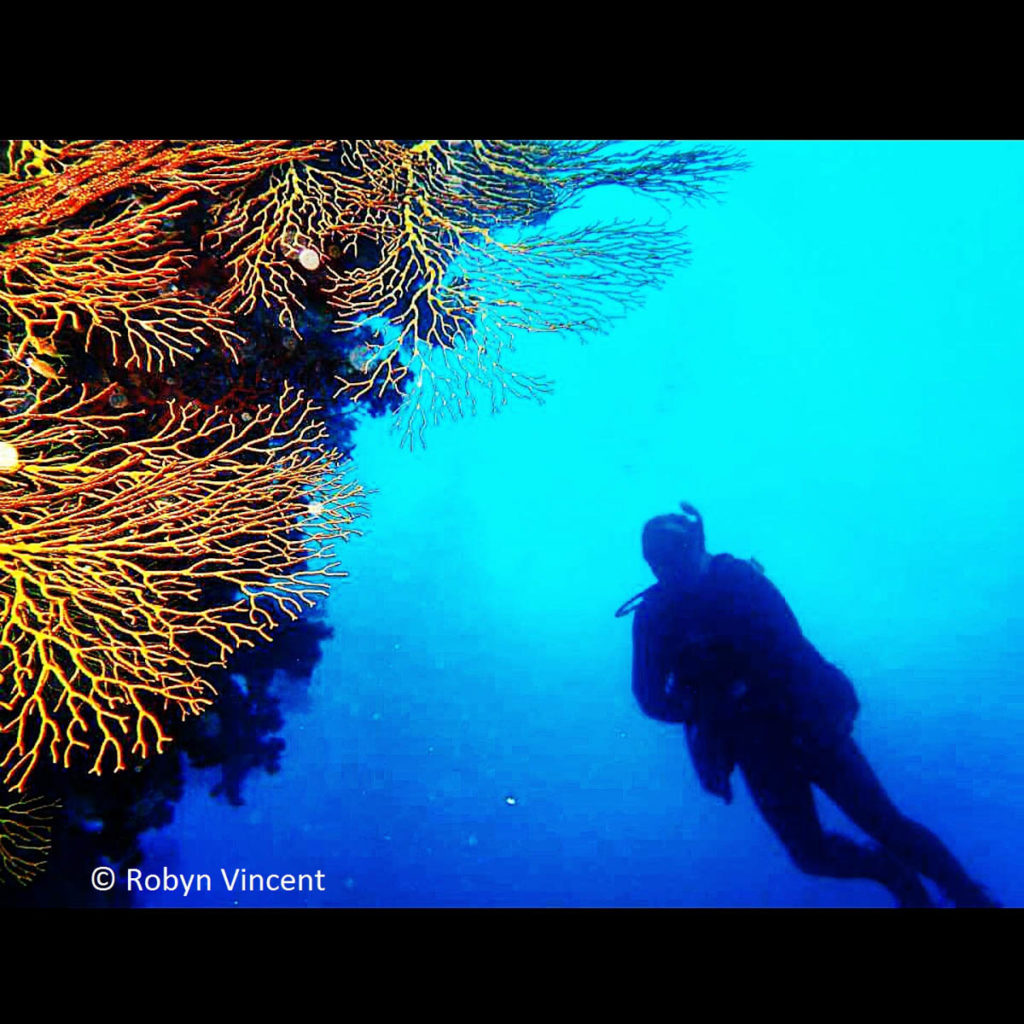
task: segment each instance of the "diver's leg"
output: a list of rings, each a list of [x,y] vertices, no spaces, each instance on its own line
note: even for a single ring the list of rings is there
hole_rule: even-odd
[[[864,756],[852,738],[848,737],[829,751],[816,754],[808,759],[811,777],[853,822],[909,867],[935,881],[958,907],[999,906],[967,873],[940,840],[925,827],[901,814],[889,798]]]
[[[791,858],[799,869],[808,874],[841,878],[868,878],[879,882],[889,890],[903,907],[932,906],[927,891],[917,876],[884,850],[860,844],[845,836],[824,831],[818,817],[808,776],[795,761],[794,752],[787,745],[755,740],[738,751],[738,762],[753,798],[765,820],[784,844]]]

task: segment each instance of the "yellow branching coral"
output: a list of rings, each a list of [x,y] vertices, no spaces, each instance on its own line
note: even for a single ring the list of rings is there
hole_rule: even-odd
[[[229,191],[221,201],[211,207],[210,216],[215,225],[204,238],[204,248],[218,252],[231,281],[217,299],[218,306],[245,316],[259,305],[276,310],[280,326],[298,335],[294,312],[303,305],[300,295],[308,272],[322,269],[329,283],[339,284],[340,278],[327,261],[328,250],[351,250],[358,239],[358,225],[346,213],[360,192],[350,178],[331,170],[297,161],[287,166],[271,169],[255,186]]]
[[[655,225],[615,223],[553,234],[524,228],[573,203],[582,191],[601,185],[623,185],[659,199],[706,200],[725,174],[745,166],[728,150],[711,148],[685,152],[666,144],[621,149],[607,143],[546,143],[491,140],[425,140],[412,144],[385,139],[338,142],[332,153],[292,162],[230,190],[210,210],[215,225],[203,241],[208,249],[221,251],[231,282],[217,300],[220,307],[247,314],[260,305],[276,309],[281,327],[297,332],[294,316],[305,283],[314,275],[334,312],[339,333],[369,328],[375,332],[355,361],[357,372],[342,380],[338,393],[354,400],[395,389],[407,397],[397,416],[406,441],[432,420],[475,406],[475,387],[484,388],[494,409],[512,396],[546,391],[544,381],[509,370],[503,358],[517,331],[581,333],[604,330],[615,316],[638,304],[644,291],[663,282],[689,255],[683,238]]]
[[[195,204],[192,192],[212,193],[262,174],[278,163],[316,156],[324,145],[277,142],[174,142],[163,140],[74,142],[60,147],[27,141],[10,144],[7,155],[8,173],[0,176],[0,311],[19,328],[11,354],[18,360],[54,354],[54,338],[65,325],[84,335],[87,348],[104,340],[115,363],[159,371],[188,355],[191,345],[221,344],[234,354],[242,340],[223,311],[177,286],[189,258],[166,229],[175,217]],[[101,219],[78,225],[75,220],[90,204],[108,198],[113,205]],[[46,374],[45,358],[36,365]]]
[[[27,885],[44,870],[51,847],[52,825],[54,814],[60,807],[59,801],[51,801],[41,797],[0,800],[0,882],[5,881],[5,876],[22,885]]]
[[[0,305],[21,328],[21,340],[11,353],[16,360],[54,353],[52,338],[65,324],[84,335],[87,350],[101,340],[109,345],[113,363],[159,371],[183,357],[190,358],[190,346],[219,343],[235,354],[244,340],[233,330],[231,320],[207,302],[178,288],[177,282],[185,265],[183,255],[160,231],[160,224],[190,204],[165,198],[152,204],[131,201],[117,214],[97,225],[16,239],[0,250]],[[46,365],[45,359],[37,360],[36,369]]]
[[[598,185],[624,184],[657,197],[673,196],[701,201],[725,172],[741,167],[727,150],[676,151],[670,147],[647,147],[638,153],[620,152],[605,144],[521,143],[484,140],[428,140],[407,148],[394,143],[354,144],[345,155],[365,186],[359,231],[375,236],[382,257],[372,269],[355,269],[344,275],[331,294],[344,331],[376,318],[388,324],[377,342],[367,346],[362,377],[342,381],[341,391],[356,399],[369,390],[404,386],[408,401],[399,412],[405,440],[446,414],[461,415],[464,403],[472,405],[474,384],[488,390],[494,408],[511,394],[541,391],[539,382],[508,370],[503,358],[517,331],[582,333],[606,329],[614,317],[638,304],[643,291],[661,284],[689,255],[683,238],[654,225],[612,223],[553,234],[543,230],[510,232],[569,205],[581,191]]]
[[[9,744],[0,765],[6,785],[22,789],[43,753],[68,767],[78,749],[91,759],[91,771],[125,767],[125,747],[140,758],[169,741],[162,721],[201,712],[211,699],[200,670],[223,662],[229,652],[268,634],[282,616],[295,618],[327,590],[325,577],[343,575],[332,558],[332,541],[352,535],[351,523],[362,513],[359,485],[343,483],[340,456],[322,447],[324,429],[301,394],[287,388],[275,407],[260,406],[245,419],[202,413],[197,407],[172,405],[167,423],[148,436],[133,436],[134,414],[109,413],[109,389],[91,397],[46,382],[38,391],[19,380],[16,368],[8,366],[0,393],[0,525],[0,734]]]

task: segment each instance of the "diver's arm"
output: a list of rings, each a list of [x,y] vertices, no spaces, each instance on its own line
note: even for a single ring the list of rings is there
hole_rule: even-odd
[[[633,625],[633,663],[632,682],[633,694],[644,713],[650,717],[665,722],[676,723],[689,721],[692,717],[684,702],[677,697],[673,700],[667,689],[670,668],[666,653],[651,627],[649,613],[641,606],[635,614]]]

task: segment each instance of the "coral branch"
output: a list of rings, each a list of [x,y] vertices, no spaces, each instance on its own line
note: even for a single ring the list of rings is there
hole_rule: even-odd
[[[728,171],[743,167],[728,150],[711,149],[680,153],[670,147],[647,147],[639,153],[621,155],[604,144],[520,143],[483,140],[428,140],[408,148],[393,142],[349,144],[342,159],[352,170],[346,196],[350,203],[338,223],[374,240],[381,256],[374,266],[340,273],[328,289],[342,332],[381,323],[361,362],[362,374],[343,379],[338,392],[356,401],[368,393],[400,389],[407,399],[396,416],[407,443],[429,423],[473,405],[473,386],[489,390],[493,409],[511,394],[543,394],[544,382],[508,370],[503,362],[517,332],[589,332],[606,330],[614,319],[636,305],[643,291],[660,286],[689,257],[683,236],[655,226],[620,223],[594,226],[553,235],[527,227],[570,203],[581,191],[598,185],[623,184],[658,198],[672,196],[701,201],[713,195],[711,188]]]
[[[54,354],[54,339],[65,326],[84,334],[87,348],[102,339],[110,344],[113,363],[159,370],[190,354],[193,346],[221,344],[234,354],[243,341],[222,311],[181,289],[179,283],[189,263],[189,252],[175,244],[170,228],[175,218],[196,204],[195,193],[212,193],[258,176],[277,164],[311,158],[322,151],[323,142],[303,145],[281,142],[206,143],[139,140],[128,142],[78,142],[56,148],[28,143],[8,147],[9,173],[0,177],[0,308],[19,329],[14,358]],[[109,203],[102,215],[80,225],[77,220],[102,199]]]
[[[332,541],[352,535],[350,525],[361,512],[359,485],[343,485],[339,456],[322,448],[323,428],[300,393],[286,388],[276,406],[259,406],[248,419],[206,415],[194,406],[172,406],[168,422],[152,436],[132,438],[133,414],[109,414],[104,403],[111,389],[91,397],[47,384],[37,393],[17,379],[9,366],[0,401],[9,416],[0,425],[0,464],[6,466],[0,500],[0,680],[0,731],[12,740],[2,763],[5,784],[22,789],[43,752],[68,766],[77,747],[92,756],[91,771],[125,767],[125,742],[140,758],[169,741],[162,720],[201,712],[212,698],[199,672],[209,664],[222,664],[230,651],[268,635],[283,615],[293,619],[326,592],[326,577],[342,575],[332,555]]]
[[[49,801],[41,797],[0,801],[0,884],[6,876],[25,886],[44,870],[51,847],[52,822],[54,814],[60,807],[59,801]]]

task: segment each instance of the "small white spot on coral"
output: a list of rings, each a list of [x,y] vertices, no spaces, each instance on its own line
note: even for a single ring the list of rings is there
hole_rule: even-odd
[[[17,469],[20,464],[20,462],[17,450],[13,445],[7,442],[0,442],[0,471],[12,471]]]
[[[298,252],[297,257],[300,264],[306,271],[314,271],[318,269],[321,261],[319,253],[315,250],[307,247],[303,247]]]

